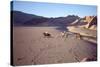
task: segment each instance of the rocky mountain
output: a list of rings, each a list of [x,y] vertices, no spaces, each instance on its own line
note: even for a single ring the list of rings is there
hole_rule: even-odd
[[[97,16],[86,16],[84,19],[84,20],[87,24],[86,23],[85,28],[92,29],[92,30],[96,30],[97,28]]]
[[[54,18],[47,23],[50,23],[51,26],[57,25],[58,26],[66,26],[70,24],[76,20],[77,19],[79,19],[79,17],[74,15],[69,15],[65,17],[60,17]]]
[[[17,11],[11,11],[11,20],[15,26],[26,26],[35,25],[39,23],[44,22],[48,19],[47,18],[40,16],[39,16],[32,14],[28,14],[23,12]]]
[[[14,26],[65,26],[70,24],[75,21],[75,20],[80,18],[80,17],[73,15],[69,15],[65,17],[49,18],[40,16],[39,16],[32,14],[28,14],[23,12],[17,11],[11,11],[11,18],[13,19],[11,19],[13,23]]]

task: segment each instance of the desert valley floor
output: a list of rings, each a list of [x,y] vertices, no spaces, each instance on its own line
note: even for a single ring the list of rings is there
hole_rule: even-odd
[[[70,34],[67,38],[61,37],[61,31],[56,29],[56,27],[13,27],[13,61],[14,65],[20,65],[37,64],[47,64],[62,63],[79,62],[84,58],[91,57],[96,57],[97,55],[97,44],[95,43],[91,43],[91,42],[80,39],[77,39],[74,34]],[[52,37],[51,38],[47,38],[43,36],[43,32],[44,32],[47,31],[51,33],[52,35]]]

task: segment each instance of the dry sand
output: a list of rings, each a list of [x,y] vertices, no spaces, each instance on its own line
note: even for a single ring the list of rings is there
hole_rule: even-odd
[[[97,53],[97,45],[93,45],[95,44],[87,41],[76,39],[74,34],[70,34],[67,38],[64,38],[60,36],[61,32],[60,31],[55,29],[55,27],[14,27],[13,30],[13,57],[14,65],[21,65],[38,64],[47,64],[62,63],[79,62],[84,58],[91,57],[89,58],[94,57],[96,57]],[[53,37],[51,38],[46,38],[43,36],[43,32],[44,32],[47,31],[51,33]]]

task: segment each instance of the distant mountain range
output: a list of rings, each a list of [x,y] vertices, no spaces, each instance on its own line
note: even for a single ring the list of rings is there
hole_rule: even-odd
[[[69,15],[65,17],[49,18],[45,17],[32,14],[28,14],[20,11],[11,11],[11,20],[14,26],[65,26],[70,24],[78,19],[80,19],[80,17],[73,15]]]

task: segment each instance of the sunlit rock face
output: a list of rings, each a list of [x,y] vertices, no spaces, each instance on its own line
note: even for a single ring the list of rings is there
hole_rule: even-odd
[[[96,30],[97,28],[97,16],[85,16],[85,18],[84,22],[88,22],[87,23],[85,26],[85,28],[91,29],[92,30]]]

